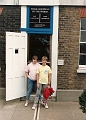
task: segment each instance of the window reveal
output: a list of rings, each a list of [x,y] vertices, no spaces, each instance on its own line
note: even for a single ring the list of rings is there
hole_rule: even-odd
[[[81,23],[80,36],[80,46],[79,59],[79,65],[86,65],[86,18],[81,18]]]

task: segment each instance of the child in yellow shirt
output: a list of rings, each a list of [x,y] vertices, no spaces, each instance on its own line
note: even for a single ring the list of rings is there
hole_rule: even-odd
[[[48,87],[46,86],[50,87],[51,78],[51,74],[52,72],[49,66],[45,64],[47,63],[47,57],[45,56],[43,56],[42,59],[42,65],[39,66],[37,70],[37,88],[36,95],[33,106],[32,105],[32,109],[35,109],[39,100],[39,99],[41,95],[41,91],[45,89],[44,88]],[[48,106],[46,102],[45,104],[45,108],[48,108]]]

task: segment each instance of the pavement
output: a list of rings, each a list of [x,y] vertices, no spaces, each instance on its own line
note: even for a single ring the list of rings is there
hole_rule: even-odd
[[[39,120],[86,120],[86,114],[81,111],[83,110],[79,109],[80,107],[79,103],[77,102],[57,102],[50,100],[49,99],[48,104],[49,108],[47,109],[46,109],[42,106],[40,104]],[[31,109],[32,105],[33,105],[33,101],[31,100],[30,99],[29,103],[27,107],[24,106],[25,102],[24,100],[22,101],[19,100],[21,99],[16,99],[18,100],[14,100],[6,102],[5,100],[0,100],[0,120],[33,120],[34,112],[35,111]]]

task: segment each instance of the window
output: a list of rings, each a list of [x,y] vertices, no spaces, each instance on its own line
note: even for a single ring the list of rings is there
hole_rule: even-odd
[[[28,54],[29,58],[27,59],[32,60],[32,56],[35,55],[39,56],[38,57],[38,61],[41,61],[42,56],[47,56],[49,61],[50,61],[50,35],[44,34],[31,34],[29,38],[29,44],[28,42],[29,46],[29,53]]]
[[[79,58],[79,65],[82,66],[83,64],[83,68],[85,66],[86,68],[86,18],[81,18],[81,23],[80,36],[80,45]]]

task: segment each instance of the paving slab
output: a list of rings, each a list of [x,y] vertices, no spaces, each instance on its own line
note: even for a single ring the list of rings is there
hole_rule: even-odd
[[[49,99],[48,103],[49,107],[50,108],[46,109],[42,106],[40,104],[40,109],[39,120],[86,120],[86,114],[83,113],[81,109],[79,109],[80,107],[78,102],[58,102],[50,101]],[[24,106],[25,102],[26,101],[14,100],[12,101],[7,102],[5,101],[0,101],[0,120],[33,120],[34,112],[35,111],[31,109],[32,105],[33,105],[33,101],[29,101],[29,103],[27,107]]]
[[[2,109],[5,103],[5,101],[4,100],[0,100],[0,109]]]
[[[49,109],[47,109],[47,110],[42,107],[41,108],[40,115],[40,119],[38,120],[45,120],[43,119],[48,120],[86,120],[86,115],[83,113],[82,112],[79,108],[80,107],[78,103],[79,102],[50,102],[49,100],[48,105],[49,105]]]
[[[26,111],[24,111],[20,110],[22,111],[18,110],[20,111],[15,111],[15,112],[12,118],[10,119],[13,120],[33,120],[33,118],[34,112],[30,111],[32,112]]]
[[[58,104],[53,103],[53,113],[55,113],[57,111],[57,116],[56,114],[53,118],[55,119],[53,120],[56,120],[57,117],[57,120],[64,120],[62,119],[67,120],[85,120],[85,114],[83,113],[82,112],[79,108],[79,106],[78,102],[64,102],[58,103],[60,102],[56,103]],[[55,109],[56,107],[55,107],[57,104],[57,110]],[[60,106],[59,108],[58,110],[58,106]]]
[[[9,102],[3,101],[3,103],[0,99],[1,106],[2,106],[0,110],[0,120],[11,120],[12,117],[14,113],[19,102],[19,100],[7,101]]]
[[[52,102],[48,102],[48,104],[49,108],[47,109],[44,108],[44,106],[40,105],[40,111],[39,120],[52,120],[53,113],[52,108]]]
[[[21,110],[25,111],[23,110],[27,111],[25,110],[32,111],[32,109],[33,101],[29,101],[28,104],[28,106],[27,107],[23,106],[25,105],[25,101],[20,101],[16,109],[17,110]]]
[[[14,109],[18,106],[18,102],[5,102],[5,103],[2,109],[4,110],[7,109],[7,110],[10,109]]]
[[[11,109],[12,110],[1,110],[0,113],[0,120],[11,120],[11,119],[13,115],[15,110]]]
[[[13,120],[33,120],[34,112],[35,111],[31,109],[31,108],[33,104],[33,102],[29,101],[31,102],[29,102],[27,107],[24,106],[25,102],[26,101],[23,101],[19,102],[19,103],[17,107],[15,112],[14,113],[12,118],[10,119]]]

